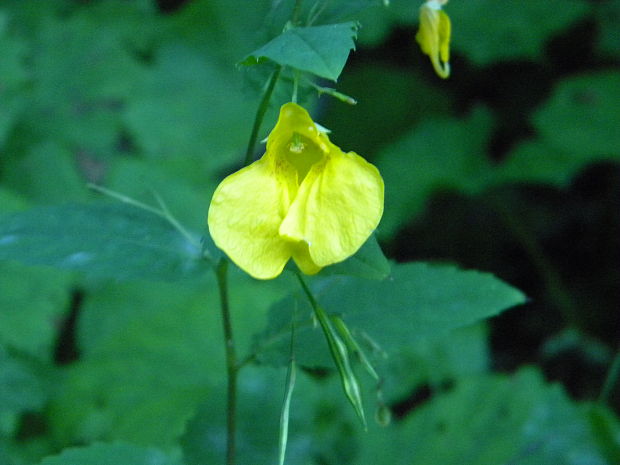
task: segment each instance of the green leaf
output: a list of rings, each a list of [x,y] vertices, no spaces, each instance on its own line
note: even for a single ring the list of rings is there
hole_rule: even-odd
[[[78,170],[77,161],[72,153],[53,139],[33,145],[24,156],[14,157],[8,157],[5,164],[6,174],[4,180],[7,186],[18,192],[31,201],[46,204],[74,201],[84,201],[87,195],[86,180]],[[54,169],[44,169],[50,165]]]
[[[351,49],[355,48],[354,40],[357,33],[357,23],[353,22],[310,27],[299,27],[289,29],[265,45],[246,56],[239,64],[246,65],[253,65],[269,59],[283,66],[290,66],[294,68],[312,73],[318,76],[336,81],[343,69]]]
[[[460,270],[453,266],[418,263],[394,265],[391,278],[381,281],[369,281],[348,277],[335,277],[317,280],[312,287],[319,304],[329,312],[341,314],[343,320],[358,340],[367,340],[373,344],[379,353],[390,355],[399,353],[422,338],[439,337],[454,329],[464,327],[497,314],[506,309],[524,302],[526,297],[519,291],[487,273]],[[296,353],[298,364],[306,366],[332,366],[320,333],[313,325],[309,317],[311,309],[304,298],[292,296],[276,304],[271,309],[269,322],[265,331],[258,337],[256,350],[260,360],[281,365],[288,363],[288,341],[291,313],[296,305],[298,318],[296,337]]]
[[[620,155],[620,133],[617,122],[620,121],[620,108],[617,104],[620,99],[620,75],[615,71],[610,70],[596,73],[574,76],[559,82],[548,101],[534,114],[533,121],[543,140],[553,147],[568,153],[584,153],[604,159],[618,159]]]
[[[42,359],[51,360],[53,346],[57,336],[58,326],[69,305],[69,286],[71,281],[66,273],[59,273],[55,270],[27,267],[17,263],[0,263],[0,343]]]
[[[38,375],[36,368],[17,358],[11,356],[0,343],[0,437],[3,425],[1,421],[6,419],[5,415],[22,413],[24,411],[34,411],[42,407],[47,397],[45,386],[43,382]]]
[[[541,183],[554,185],[560,187],[566,187],[577,173],[588,164],[606,158],[589,151],[577,151],[567,152],[551,147],[547,142],[536,139],[523,142],[516,146],[509,154],[504,162],[494,170],[494,181],[500,183]]]
[[[379,238],[390,237],[407,221],[421,212],[431,194],[442,189],[456,189],[474,193],[486,186],[490,165],[486,157],[486,147],[491,134],[492,124],[491,115],[486,109],[478,108],[466,119],[429,118],[418,125],[414,130],[380,152],[375,162],[385,181],[385,212],[378,229]]]
[[[134,83],[136,87],[129,98],[123,112],[123,119],[140,152],[150,157],[201,157],[208,165],[210,171],[204,170],[203,175],[207,176],[231,163],[241,161],[241,151],[247,142],[248,130],[251,126],[254,108],[253,103],[241,92],[241,75],[232,67],[223,67],[210,57],[177,43],[173,42],[155,52],[153,68]]]
[[[80,271],[89,276],[119,280],[140,278],[145,279],[171,281],[202,275],[208,268],[198,248],[191,244],[166,221],[151,213],[123,204],[96,203],[92,204],[73,204],[51,207],[42,207],[0,218],[0,260],[16,260],[28,264],[39,264]]]
[[[319,455],[325,455],[333,446],[337,436],[347,436],[344,441],[347,446],[356,431],[362,431],[360,427],[351,428],[358,423],[352,409],[342,400],[340,382],[318,383],[301,370],[297,370],[295,390],[290,402],[289,417],[289,431],[285,464],[290,465],[307,465],[316,463],[310,458]],[[278,464],[279,440],[279,418],[287,387],[285,370],[263,367],[247,367],[240,371],[238,380],[237,459],[238,464]],[[223,384],[207,398],[187,427],[181,443],[185,460],[188,465],[199,465],[224,463],[226,450],[226,424],[223,420],[226,415],[226,406],[222,400],[225,396],[225,385]],[[350,425],[343,426],[341,413],[350,421]]]
[[[539,373],[527,368],[512,376],[488,376],[460,380],[452,391],[436,395],[431,401],[413,411],[402,423],[374,432],[362,444],[360,454],[355,463],[366,465],[381,463],[416,465],[460,465],[465,463],[480,465],[514,464],[525,465],[572,465],[577,464],[604,465],[608,463],[597,447],[595,438],[581,409],[574,405],[559,387],[546,384]]]
[[[159,196],[174,215],[186,228],[197,230],[204,230],[206,225],[206,218],[209,200],[217,184],[206,175],[208,162],[197,155],[184,157],[139,159],[131,158],[116,158],[110,167],[106,179],[106,187],[147,204],[153,204],[155,200],[155,194]]]
[[[374,235],[372,235],[364,244],[357,253],[343,262],[328,267],[323,270],[321,274],[326,276],[329,275],[345,275],[368,279],[382,280],[389,276],[391,270],[389,262],[383,253]]]
[[[27,49],[25,42],[20,39],[9,34],[9,23],[12,18],[4,11],[0,11],[0,56],[2,56],[2,60],[0,60],[0,76],[2,76],[2,85],[0,88],[0,147],[3,147],[6,139],[25,103],[20,93],[28,78],[28,73],[25,65]]]
[[[383,379],[382,386],[388,401],[399,402],[411,395],[414,390],[428,384],[431,388],[441,386],[458,378],[486,373],[489,368],[490,352],[486,324],[477,324],[472,326],[456,329],[440,337],[417,338],[406,346],[402,346],[397,352],[396,356],[388,356],[384,359],[379,355],[376,364]]]
[[[80,359],[67,368],[67,375],[58,386],[48,419],[55,441],[60,444],[82,443],[97,440],[125,440],[144,445],[173,446],[185,429],[186,421],[193,416],[198,405],[211,397],[216,404],[222,404],[219,386],[225,379],[224,347],[217,287],[211,272],[206,279],[185,283],[170,283],[128,282],[95,286],[85,294],[77,324],[77,342]],[[244,273],[231,270],[229,278],[230,302],[238,354],[245,354],[252,335],[263,325],[268,305],[283,295],[286,283],[279,280],[264,282],[251,279]],[[225,415],[214,419],[223,428]]]
[[[553,36],[583,17],[588,11],[588,4],[580,0],[547,0],[542,2],[538,0],[469,0],[465,2],[451,2],[443,8],[451,18],[453,26],[452,48],[456,51],[464,52],[475,64],[488,65],[493,62],[532,58],[539,59],[543,57],[545,43]]]
[[[131,36],[125,37],[118,24],[126,24],[129,17],[134,21],[129,28],[134,35],[143,30],[142,25],[152,18],[144,14],[136,14],[132,2],[123,2],[122,13],[117,15],[98,14],[88,7],[57,15],[37,16],[36,26],[27,32],[36,42],[32,59],[33,80],[30,100],[26,108],[27,112],[23,128],[32,133],[32,137],[47,139],[53,134],[56,140],[64,145],[102,156],[116,151],[122,129],[121,112],[126,98],[133,93],[137,80],[144,71],[143,65],[134,57],[128,46]]]
[[[64,450],[61,454],[43,459],[39,465],[108,465],[112,464],[125,465],[181,465],[180,461],[171,457],[158,449],[150,448],[145,448],[130,444],[118,443],[107,444],[103,443],[96,443],[86,447],[72,448]]]
[[[606,56],[617,57],[620,55],[620,37],[617,32],[617,18],[620,17],[620,0],[609,0],[595,4],[595,16],[598,23],[597,45],[599,50]]]

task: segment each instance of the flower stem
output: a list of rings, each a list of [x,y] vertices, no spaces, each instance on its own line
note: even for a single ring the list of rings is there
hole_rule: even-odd
[[[231,319],[228,295],[227,275],[228,263],[227,259],[223,258],[219,261],[216,271],[216,275],[218,284],[225,341],[227,374],[227,442],[226,465],[235,465],[236,446],[235,444],[236,430],[236,406],[237,402],[236,395],[237,376],[236,355]]]
[[[244,161],[244,166],[249,165],[252,161],[254,153],[254,150],[262,122],[269,105],[270,100],[282,70],[282,66],[278,66],[273,72],[269,80],[266,88],[258,108],[253,125]]]

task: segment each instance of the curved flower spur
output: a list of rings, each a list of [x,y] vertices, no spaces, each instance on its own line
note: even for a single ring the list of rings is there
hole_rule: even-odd
[[[224,179],[217,188],[211,201],[208,217],[209,231],[216,245],[224,251],[233,262],[253,277],[260,279],[271,279],[279,276],[290,257],[305,274],[315,274],[324,267],[344,260],[357,252],[377,226],[383,213],[384,185],[377,168],[353,152],[343,153],[313,121],[305,109],[293,102],[281,106],[278,122],[268,137],[266,151],[262,158]]]
[[[450,63],[449,65],[450,52],[449,48],[451,33],[451,22],[447,14],[442,10],[442,6],[449,0],[427,0],[420,8],[420,24],[416,39],[420,46],[422,52],[430,57],[433,67],[438,76],[445,79],[449,77],[450,73]]]

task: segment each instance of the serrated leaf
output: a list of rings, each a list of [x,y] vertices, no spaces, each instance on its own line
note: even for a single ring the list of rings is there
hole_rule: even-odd
[[[289,29],[265,45],[246,56],[239,64],[246,65],[252,65],[269,59],[283,66],[290,66],[294,68],[312,73],[320,77],[336,81],[343,69],[351,49],[355,48],[354,40],[356,36],[357,23],[354,22],[308,27],[301,27]]]
[[[0,260],[16,260],[27,264],[46,265],[83,272],[88,276],[118,280],[131,279],[144,279],[174,281],[202,275],[208,268],[198,249],[162,218],[134,207],[118,203],[95,203],[91,204],[72,204],[50,207],[42,207],[2,217],[0,221]]]
[[[620,132],[617,127],[620,120],[620,108],[617,104],[620,99],[620,76],[616,71],[609,70],[596,73],[571,77],[559,82],[548,101],[534,114],[533,121],[543,140],[553,147],[569,153],[587,153],[600,158],[609,158],[618,159],[620,155]]]
[[[315,296],[321,306],[330,312],[342,315],[342,319],[358,339],[370,339],[383,353],[398,353],[422,338],[437,337],[495,315],[506,309],[524,302],[526,297],[519,291],[488,273],[461,270],[453,266],[420,263],[394,265],[391,277],[382,281],[370,281],[347,277],[334,277],[316,281],[312,287]],[[305,299],[300,296],[286,298],[272,307],[267,327],[257,340],[258,359],[271,363],[286,364],[288,360],[288,334],[292,309],[297,305],[299,318],[296,335],[296,353],[299,364],[307,366],[331,366],[329,356],[325,353],[320,331],[314,328],[309,317],[311,310]]]
[[[424,405],[414,410],[402,423],[374,432],[363,442],[359,456],[355,462],[361,465],[382,463],[415,465],[430,464],[454,465],[468,463],[479,465],[514,464],[525,465],[573,465],[577,464],[604,465],[608,463],[596,444],[596,440],[583,413],[558,386],[545,384],[541,374],[526,368],[513,376],[487,376],[460,380],[452,391],[437,395]]]
[[[158,449],[140,447],[132,444],[118,443],[107,444],[103,443],[96,443],[86,447],[72,448],[65,450],[58,455],[45,458],[41,461],[39,465],[108,465],[112,464],[125,465],[182,465],[179,460],[174,459]]]

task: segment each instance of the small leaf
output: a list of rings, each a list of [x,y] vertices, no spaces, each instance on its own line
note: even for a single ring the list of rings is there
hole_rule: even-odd
[[[336,81],[343,69],[351,49],[355,48],[354,40],[357,33],[357,23],[353,22],[309,27],[291,28],[247,56],[239,63],[243,65],[253,65],[267,60],[271,60],[283,66],[290,66],[294,68],[312,73],[318,76]]]
[[[92,277],[121,280],[138,278],[153,280],[173,281],[204,274],[208,266],[201,258],[201,252],[167,222],[155,215],[131,206],[120,204],[96,203],[92,204],[74,204],[34,209],[2,217],[0,221],[0,260],[14,260],[29,264],[49,265],[60,268],[80,271]]]

